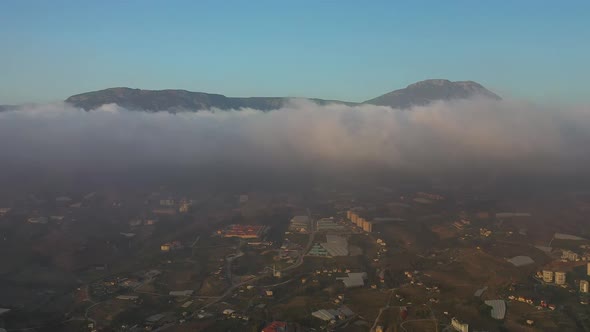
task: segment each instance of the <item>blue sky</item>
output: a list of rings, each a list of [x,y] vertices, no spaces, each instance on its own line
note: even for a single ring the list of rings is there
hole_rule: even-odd
[[[0,2],[0,104],[57,101],[77,93],[117,86],[151,89],[175,88],[224,94],[230,96],[300,96],[357,101],[362,101],[426,78],[447,78],[453,80],[474,80],[504,96],[537,101],[556,101],[587,102],[590,98],[590,1],[367,1],[200,1],[46,1],[8,0]]]

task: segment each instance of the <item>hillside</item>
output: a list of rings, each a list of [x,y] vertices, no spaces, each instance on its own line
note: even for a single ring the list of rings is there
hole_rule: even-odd
[[[283,107],[292,98],[282,97],[229,97],[219,94],[212,94],[200,92],[192,92],[184,90],[145,90],[120,87],[78,94],[67,98],[66,102],[86,110],[91,110],[106,104],[115,103],[122,107],[133,110],[158,111],[194,111],[205,110],[214,108],[223,110],[249,108],[267,111]],[[410,85],[406,88],[394,91],[361,103],[356,103],[318,99],[309,99],[319,104],[338,103],[349,105],[369,104],[404,109],[419,105],[425,105],[433,101],[442,100],[462,99],[480,96],[500,100],[498,96],[477,83],[469,81],[461,82],[453,82],[446,80],[427,80]]]
[[[499,96],[488,90],[478,83],[471,81],[460,81],[454,82],[442,79],[431,79],[412,84],[403,89],[396,90],[366,101],[364,103],[403,109],[415,106],[422,106],[438,100],[446,100],[463,99],[475,97],[482,97],[497,100],[501,99]]]

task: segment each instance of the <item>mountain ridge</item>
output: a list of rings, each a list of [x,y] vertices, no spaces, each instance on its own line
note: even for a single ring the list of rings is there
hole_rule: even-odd
[[[215,108],[223,110],[249,108],[266,111],[280,108],[286,105],[289,100],[294,99],[289,97],[230,97],[220,94],[194,92],[178,89],[152,90],[135,89],[124,87],[117,87],[78,94],[68,97],[65,102],[88,111],[106,104],[114,103],[122,107],[132,110],[159,111],[184,111],[188,110],[197,111]],[[321,105],[334,103],[352,106],[366,104],[384,106],[401,109],[406,109],[416,106],[423,106],[435,101],[444,100],[465,99],[479,96],[499,101],[501,98],[478,83],[471,81],[460,81],[454,82],[443,79],[432,79],[417,82],[409,85],[405,88],[392,91],[375,98],[360,103],[312,98],[303,98]]]

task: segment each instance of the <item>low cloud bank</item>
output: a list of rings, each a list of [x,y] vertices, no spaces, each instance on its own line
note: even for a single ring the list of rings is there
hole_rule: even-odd
[[[2,158],[1,172],[28,168],[46,171],[127,172],[150,169],[182,167],[209,172],[228,168],[274,171],[353,170],[361,174],[376,169],[431,174],[460,173],[464,171],[482,171],[503,174],[527,173],[544,174],[566,174],[587,173],[590,165],[590,109],[586,107],[554,107],[511,101],[468,100],[436,103],[406,111],[367,105],[352,107],[334,104],[322,106],[303,100],[293,100],[288,106],[276,111],[264,112],[255,110],[182,112],[178,113],[129,111],[112,104],[88,112],[63,104],[24,106],[17,110],[0,112],[0,154]]]

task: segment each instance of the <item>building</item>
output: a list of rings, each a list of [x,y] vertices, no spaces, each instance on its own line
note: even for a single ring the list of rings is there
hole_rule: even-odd
[[[451,320],[451,325],[455,331],[462,332],[469,332],[469,325],[466,323],[461,323],[457,318],[453,317]]]
[[[145,273],[144,274],[144,278],[148,279],[152,279],[162,274],[162,272],[158,270],[152,269],[154,270],[150,270]]]
[[[320,244],[327,251],[330,256],[348,256],[349,252],[348,251],[348,244],[347,239],[341,236],[329,234],[326,237],[327,242]]]
[[[161,199],[159,203],[160,203],[161,206],[174,206],[175,204],[175,200],[173,199]]]
[[[310,221],[308,216],[294,216],[290,221],[290,223],[289,230],[302,233],[306,233],[309,232],[310,228]]]
[[[188,213],[192,204],[191,203],[186,201],[182,201],[178,209],[180,213]]]
[[[367,273],[365,272],[362,272],[358,273],[348,273],[348,277],[340,277],[335,279],[340,280],[344,283],[344,284],[346,288],[348,288],[363,287],[367,278]]]
[[[519,267],[532,264],[534,263],[534,260],[528,256],[516,256],[508,260],[508,262],[512,263],[514,266]]]
[[[245,239],[257,239],[261,238],[267,227],[260,225],[246,225],[234,224],[230,225],[222,232],[224,237],[235,237]]]
[[[183,245],[178,241],[173,241],[171,242],[162,244],[160,247],[161,251],[164,252],[168,252],[174,250],[182,249],[183,247]]]
[[[559,271],[554,273],[555,279],[555,284],[560,285],[564,285],[566,282],[566,273],[564,272]]]
[[[361,228],[363,228],[363,223],[368,220],[366,220],[366,219],[362,217],[358,217],[357,219],[356,217],[356,225]]]
[[[331,310],[321,309],[320,310],[313,312],[312,311],[312,316],[324,321],[331,321],[336,319],[336,314],[338,313],[334,310]]]
[[[491,313],[491,317],[497,320],[501,320],[504,319],[506,312],[506,304],[504,300],[487,300],[486,299],[485,304],[492,307]]]
[[[590,263],[587,263],[587,275],[590,276]]]
[[[146,322],[150,324],[154,324],[158,322],[167,316],[164,314],[156,314],[151,316],[150,315],[147,319],[146,317]]]
[[[360,216],[358,212],[352,210],[348,210],[350,211],[347,211],[347,217],[351,222],[357,226],[362,228],[362,224],[365,219]]]
[[[543,270],[542,273],[542,277],[544,282],[548,283],[552,283],[553,281],[554,275],[553,271],[547,270]]]
[[[140,297],[133,295],[120,295],[116,297],[116,299],[123,300],[127,300],[134,301],[138,299]]]
[[[344,320],[354,316],[356,314],[346,306],[342,306],[337,309],[321,309],[312,313],[312,316],[324,321]]]
[[[339,231],[344,230],[344,226],[339,224],[335,222],[333,218],[325,218],[318,220],[316,223],[316,227],[317,231],[331,231],[329,230],[335,231]]]
[[[373,223],[369,221],[364,220],[363,223],[362,227],[363,231],[371,233],[373,228]]]
[[[580,286],[580,292],[584,293],[588,293],[589,291],[589,282],[586,280],[581,280],[580,283],[579,288]]]
[[[562,259],[570,261],[578,261],[579,259],[579,255],[576,253],[572,251],[568,250],[563,250],[562,253]]]

